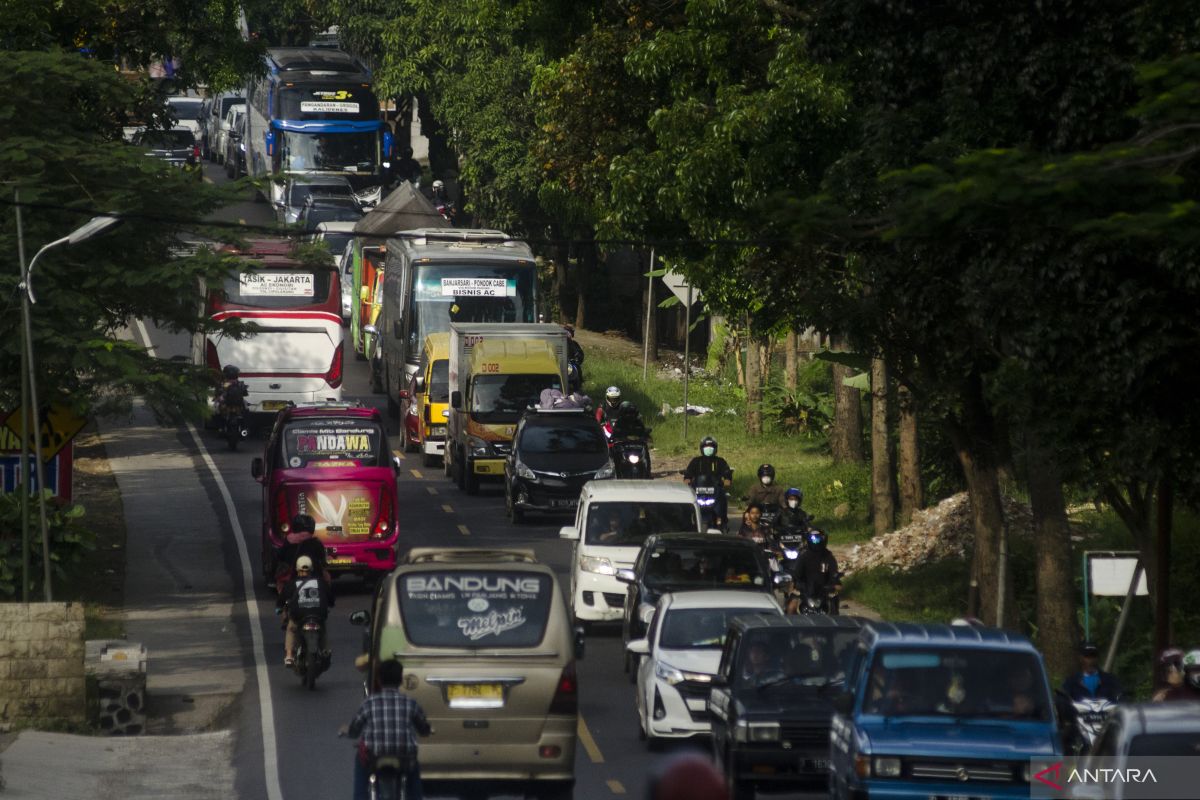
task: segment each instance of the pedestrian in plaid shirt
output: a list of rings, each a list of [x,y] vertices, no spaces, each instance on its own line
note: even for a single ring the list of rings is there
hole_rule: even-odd
[[[379,665],[380,690],[370,695],[362,704],[348,727],[348,735],[359,738],[358,755],[355,764],[354,800],[368,800],[370,768],[374,757],[387,756],[398,757],[406,766],[407,800],[422,800],[418,753],[417,735],[427,736],[432,732],[423,711],[416,701],[399,691],[403,678],[403,665],[395,660],[386,660]]]

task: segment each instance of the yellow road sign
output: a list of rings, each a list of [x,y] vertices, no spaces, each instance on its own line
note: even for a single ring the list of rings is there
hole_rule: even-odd
[[[39,441],[39,452],[43,462],[48,462],[60,452],[86,424],[86,419],[77,415],[68,407],[56,404],[51,406],[41,419],[41,433]],[[19,410],[9,414],[5,422],[6,436],[0,436],[0,450],[20,450],[20,441],[24,428],[25,414]]]

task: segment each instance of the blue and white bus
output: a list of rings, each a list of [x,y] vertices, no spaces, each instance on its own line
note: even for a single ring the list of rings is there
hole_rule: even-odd
[[[362,202],[369,205],[380,199],[393,147],[393,136],[381,118],[379,104],[372,90],[369,71],[353,56],[333,48],[270,48],[265,56],[266,74],[251,80],[247,90],[247,126],[244,141],[247,157],[247,173],[253,176],[276,175],[338,175],[347,179]],[[284,184],[273,181],[269,200],[277,206],[281,203]]]

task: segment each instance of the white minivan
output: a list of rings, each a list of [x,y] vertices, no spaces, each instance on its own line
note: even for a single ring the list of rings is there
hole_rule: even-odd
[[[692,489],[682,483],[670,481],[624,480],[589,481],[582,489],[574,525],[561,528],[559,537],[575,541],[571,570],[571,588],[572,608],[575,620],[581,622],[622,621],[627,587],[615,577],[618,569],[631,569],[645,538],[654,533],[679,532],[702,532],[701,519]]]

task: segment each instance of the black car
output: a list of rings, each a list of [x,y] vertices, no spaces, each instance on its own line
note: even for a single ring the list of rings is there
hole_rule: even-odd
[[[646,538],[632,570],[617,570],[616,578],[628,585],[624,608],[623,633],[624,644],[644,637],[657,600],[663,593],[707,589],[744,589],[750,591],[773,592],[776,586],[792,581],[786,573],[773,573],[763,548],[750,540],[725,535],[688,533],[657,533]],[[627,652],[625,668],[633,674],[636,666]]]
[[[277,210],[283,224],[297,223],[309,196],[336,197],[354,200],[355,195],[349,180],[343,177],[333,176],[314,175],[297,177],[288,181],[284,188],[282,204]]]
[[[168,130],[146,130],[137,132],[133,138],[133,145],[140,147],[150,156],[164,160],[174,166],[183,167],[189,157],[195,157],[197,147],[194,135],[188,128],[175,128]]]
[[[364,213],[357,199],[337,196],[310,195],[301,210],[297,222],[306,233],[314,233],[320,224],[325,222],[346,221],[354,222],[362,218]]]
[[[614,477],[604,431],[594,417],[583,409],[556,410],[532,409],[523,415],[514,434],[512,450],[505,462],[506,505],[510,520],[515,523],[520,522],[527,511],[554,512],[575,512],[582,488],[589,480]]]
[[[736,617],[731,621],[718,671],[711,684],[708,709],[712,722],[712,743],[715,760],[722,765],[731,787],[731,800],[754,798],[756,789],[771,791],[794,791],[798,788],[823,788],[829,781],[830,735],[835,699],[843,690],[852,671],[864,618],[841,616],[779,616],[756,614]]]

